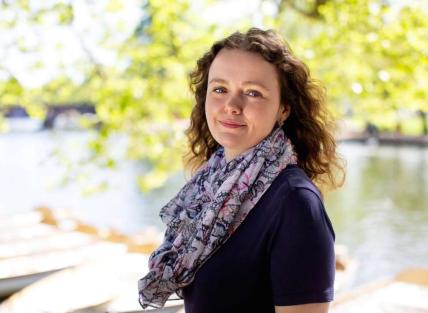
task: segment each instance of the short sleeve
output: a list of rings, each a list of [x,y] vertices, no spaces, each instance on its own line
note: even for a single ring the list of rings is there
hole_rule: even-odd
[[[334,246],[335,234],[322,202],[314,192],[305,188],[294,188],[284,197],[273,225],[273,230],[269,253],[270,259],[270,274],[274,305],[280,306],[327,302],[332,301],[334,294],[335,260]]]

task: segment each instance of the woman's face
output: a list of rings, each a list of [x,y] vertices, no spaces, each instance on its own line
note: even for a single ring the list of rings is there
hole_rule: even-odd
[[[224,147],[226,160],[229,161],[239,154],[258,144],[262,140],[271,132],[276,122],[285,120],[289,113],[289,107],[280,104],[280,88],[276,69],[274,65],[266,61],[259,54],[233,49],[222,49],[215,58],[209,70],[207,94],[205,104],[206,117],[209,129],[215,140]]]

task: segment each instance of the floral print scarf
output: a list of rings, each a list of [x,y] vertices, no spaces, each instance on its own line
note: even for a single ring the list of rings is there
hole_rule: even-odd
[[[139,301],[143,308],[151,307],[163,307],[168,298],[174,293],[182,298],[182,288],[191,283],[197,270],[234,232],[282,170],[289,164],[296,164],[297,158],[290,140],[286,138],[283,130],[277,127],[264,139],[258,144],[226,163],[223,146],[215,151],[208,161],[184,186],[173,199],[162,208],[160,212],[161,219],[167,226],[163,242],[149,257],[149,273],[138,281]]]

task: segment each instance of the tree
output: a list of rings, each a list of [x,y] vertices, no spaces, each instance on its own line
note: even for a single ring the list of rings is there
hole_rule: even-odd
[[[286,38],[290,38],[299,55],[303,56],[316,77],[325,83],[332,106],[342,117],[348,111],[352,111],[354,119],[369,120],[381,125],[390,125],[396,119],[397,111],[403,109],[428,112],[428,42],[425,35],[428,28],[428,8],[415,4],[399,7],[380,0],[330,0],[328,1],[302,1],[302,6],[310,9],[297,8],[294,1],[280,1],[277,19],[270,23],[282,30]]]
[[[65,70],[38,88],[27,88],[19,94],[6,84],[2,84],[6,94],[18,97],[13,101],[31,107],[42,116],[44,104],[53,102],[88,101],[95,103],[102,126],[97,137],[89,144],[93,154],[86,161],[113,167],[117,161],[110,152],[111,137],[119,133],[128,137],[128,147],[126,157],[144,162],[146,171],[139,181],[139,185],[144,190],[162,185],[170,173],[181,168],[181,158],[186,143],[183,132],[193,103],[189,90],[187,77],[197,58],[212,40],[212,27],[198,19],[188,0],[172,1],[147,0],[143,3],[141,23],[122,41],[110,40],[115,35],[109,24],[104,27],[109,31],[102,33],[98,44],[115,53],[113,63],[101,62],[94,51],[94,45],[90,45],[83,29],[79,29],[77,4],[73,2],[66,5],[56,3],[34,8],[31,1],[25,1],[1,4],[3,9],[22,12],[33,27],[42,27],[47,20],[55,20],[54,25],[71,29],[76,37],[85,58],[76,60],[74,67],[79,69],[83,79],[79,82],[74,81]],[[112,0],[93,13],[93,18],[99,23],[104,23],[102,16],[122,10],[124,2]],[[16,22],[9,25],[3,25],[6,29],[16,27]],[[40,48],[35,46],[31,52],[36,54]],[[6,98],[0,98],[0,102],[6,102]],[[17,48],[16,42],[10,46]],[[42,66],[44,60],[40,60],[39,65]]]
[[[3,63],[0,67],[0,104],[24,104],[33,116],[43,117],[46,103],[89,101],[96,104],[99,118],[102,125],[97,137],[90,144],[92,153],[85,162],[96,162],[104,166],[114,167],[119,160],[110,153],[115,134],[122,134],[128,138],[126,157],[144,163],[145,171],[138,183],[144,190],[162,185],[170,173],[181,168],[181,159],[186,143],[183,132],[187,124],[193,103],[188,87],[187,75],[193,67],[197,58],[210,46],[215,39],[238,29],[245,31],[261,15],[265,28],[276,28],[288,40],[298,56],[308,64],[314,77],[318,78],[327,86],[330,108],[340,117],[351,111],[353,119],[364,121],[368,119],[379,125],[390,125],[396,117],[396,111],[403,108],[422,112],[421,117],[428,111],[428,42],[425,34],[428,27],[427,9],[417,5],[397,7],[380,0],[260,0],[260,10],[252,15],[244,15],[226,25],[214,25],[201,20],[194,4],[187,0],[144,0],[136,23],[131,28],[128,19],[118,18],[120,12],[128,12],[125,6],[132,2],[123,0],[67,2],[3,1],[0,5],[0,31],[4,44],[0,50],[2,61],[11,55],[28,55],[32,62],[25,73],[36,72],[53,62],[40,53],[47,45],[37,36],[56,28],[68,30],[78,57],[68,60],[64,58],[54,67],[57,71],[48,77],[41,76],[43,83],[36,86],[26,86],[24,78]],[[80,21],[82,10],[94,22],[85,28]],[[50,51],[60,54],[62,39]],[[218,2],[206,0],[205,8]],[[79,8],[82,3],[86,5],[85,9]]]

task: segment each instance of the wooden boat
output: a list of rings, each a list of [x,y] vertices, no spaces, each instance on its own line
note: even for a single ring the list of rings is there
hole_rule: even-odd
[[[25,288],[4,301],[0,306],[0,313],[25,312],[53,312],[57,313],[74,312],[131,312],[141,311],[138,303],[137,282],[143,273],[147,271],[148,255],[137,253],[128,253],[121,255],[113,255],[108,258],[87,262],[78,266],[55,273]],[[153,312],[177,312],[183,308],[183,302],[168,303],[164,309],[153,310]]]
[[[155,234],[149,232],[134,238],[127,237],[114,230],[102,231],[69,217],[58,218],[47,208],[41,208],[28,213],[23,213],[0,218],[0,298],[4,298],[36,281],[60,270],[76,266],[88,261],[101,259],[126,254],[128,251],[146,253],[152,250],[158,243]]]
[[[98,241],[96,242],[91,242],[85,245],[69,248],[71,249],[54,250],[47,252],[22,255],[12,257],[5,259],[0,259],[0,296],[3,297],[7,296],[14,292],[39,279],[59,270],[77,265],[87,260],[97,259],[113,255],[126,253],[127,247],[124,245],[113,243]]]
[[[361,287],[337,296],[336,300],[332,304],[329,313],[352,313],[356,312],[373,313],[428,313],[428,269],[412,268],[401,272],[393,278],[378,281]]]

